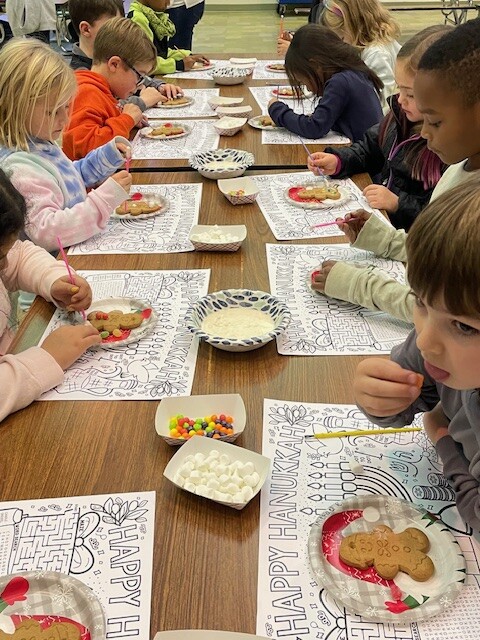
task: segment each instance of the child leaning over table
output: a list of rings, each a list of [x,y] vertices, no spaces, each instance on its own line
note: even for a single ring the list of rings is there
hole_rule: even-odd
[[[414,82],[414,94],[417,107],[424,119],[421,134],[427,141],[428,148],[436,153],[444,163],[450,165],[443,174],[433,192],[431,202],[448,190],[473,176],[480,182],[480,74],[471,72],[480,65],[480,19],[475,19],[458,26],[444,35],[430,46],[420,59]],[[370,266],[359,268],[350,263],[327,260],[315,274],[312,284],[313,288],[330,296],[369,308],[386,312],[407,322],[412,322],[414,303],[414,298],[408,285],[403,285]],[[406,262],[405,244],[407,236],[404,231],[385,225],[379,218],[364,211],[347,214],[348,223],[339,225],[354,247],[374,252],[378,256]],[[455,234],[455,227],[451,227],[450,234]]]
[[[124,17],[123,0],[69,0],[68,4],[71,23],[79,38],[79,42],[73,45],[70,65],[75,71],[84,70],[90,71],[93,63],[93,48],[97,33],[106,21],[113,17]],[[171,84],[167,84],[163,81],[145,76],[139,91],[136,95],[127,98],[125,102],[135,104],[143,111],[161,102],[173,97],[182,92],[181,88]]]
[[[27,211],[25,200],[9,181],[4,172],[0,169],[0,355],[0,420],[31,403],[43,393],[60,384],[63,380],[65,370],[91,346],[102,341],[98,332],[91,324],[60,327],[51,333],[39,347],[30,348],[16,355],[5,355],[13,336],[12,328],[7,326],[11,311],[8,293],[21,289],[31,291],[60,306],[77,311],[87,309],[91,303],[91,288],[84,279],[74,273],[74,285],[72,285],[63,263],[57,261],[46,251],[28,241],[21,242],[17,239],[23,229]]]
[[[82,158],[89,152],[119,136],[128,137],[132,129],[143,122],[143,114],[138,105],[127,103],[120,107],[118,103],[119,99],[125,100],[134,93],[142,83],[144,76],[150,72],[155,63],[155,51],[153,46],[139,27],[126,18],[117,17],[107,20],[99,30],[94,42],[92,71],[76,71],[78,90],[74,98],[69,121],[64,133],[62,145],[65,153],[72,160]]]
[[[411,424],[416,412],[424,411],[424,428],[443,462],[443,472],[455,491],[457,507],[463,519],[476,531],[480,531],[480,264],[479,256],[480,236],[480,185],[478,180],[471,179],[439,197],[422,212],[413,225],[407,239],[407,253],[409,278],[415,297],[413,317],[415,327],[404,344],[392,350],[391,359],[371,358],[362,361],[356,371],[354,386],[356,403],[376,425],[400,427]],[[423,381],[419,388],[419,373]]]
[[[201,54],[193,54],[188,50],[169,48],[168,41],[176,32],[175,26],[165,11],[170,4],[170,0],[136,0],[131,3],[127,17],[140,26],[154,46],[157,53],[157,62],[153,74],[169,74],[179,71],[191,70],[197,62],[205,65],[209,63],[209,59]]]

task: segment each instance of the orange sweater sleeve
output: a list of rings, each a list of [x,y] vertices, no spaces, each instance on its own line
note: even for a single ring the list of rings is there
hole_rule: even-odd
[[[75,98],[70,121],[63,135],[62,146],[65,153],[72,161],[85,157],[87,153],[110,141],[117,136],[122,136],[128,138],[131,131],[135,124],[133,118],[127,114],[123,114],[117,105],[103,93],[95,88],[88,85],[81,85]]]

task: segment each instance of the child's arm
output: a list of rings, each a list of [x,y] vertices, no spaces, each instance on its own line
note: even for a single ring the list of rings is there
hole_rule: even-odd
[[[339,160],[339,166],[335,177],[343,178],[356,174],[366,172],[373,176],[380,173],[384,167],[386,159],[378,140],[379,125],[378,124],[368,129],[362,140],[355,143],[350,146],[336,147],[326,147],[325,153],[335,154]]]
[[[0,358],[0,421],[10,414],[25,407],[38,398],[45,392],[55,387],[63,382],[64,376],[63,371],[67,368],[90,347],[101,342],[99,332],[88,322],[86,325],[70,326],[61,327],[50,334],[45,340],[40,347],[33,347],[17,355],[6,355]]]
[[[97,234],[105,228],[113,210],[128,198],[131,176],[127,172],[122,171],[109,178],[96,189],[89,192],[85,200],[69,208],[65,208],[65,199],[58,182],[52,174],[37,163],[29,163],[25,160],[19,164],[9,163],[12,170],[10,177],[12,183],[26,199],[28,208],[26,233],[33,242],[50,251],[58,249],[57,236],[61,238],[63,245],[68,246],[81,242]]]
[[[124,166],[125,162],[125,156],[120,150],[118,145],[120,145],[122,150],[127,149],[131,150],[131,144],[125,137],[118,136],[106,144],[94,149],[83,158],[72,162],[80,174],[87,188],[102,182]]]
[[[403,262],[407,262],[406,247],[406,241],[407,233],[402,229],[396,229],[392,226],[382,221],[378,216],[367,213],[368,218],[354,237],[351,237],[348,231],[351,225],[343,225],[342,228],[347,235],[353,247],[374,252],[377,256],[391,259]],[[355,216],[366,212],[358,211],[350,215]]]

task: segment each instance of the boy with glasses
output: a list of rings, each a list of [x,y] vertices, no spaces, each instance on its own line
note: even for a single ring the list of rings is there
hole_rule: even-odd
[[[131,130],[143,121],[142,109],[138,105],[127,102],[120,107],[119,100],[126,100],[133,95],[156,64],[156,50],[139,26],[126,18],[114,17],[105,22],[96,35],[93,50],[93,61],[91,71],[76,71],[78,90],[73,103],[70,121],[63,135],[63,149],[67,156],[73,160],[82,158],[90,151],[118,136],[129,137]]]

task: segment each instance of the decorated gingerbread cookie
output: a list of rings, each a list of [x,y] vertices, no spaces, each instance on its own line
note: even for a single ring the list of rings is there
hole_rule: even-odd
[[[39,620],[40,616],[24,618],[17,624],[13,634],[6,634],[0,630],[0,640],[81,640],[82,634],[78,625],[66,619],[56,622],[52,622],[48,627],[44,624],[48,616],[42,616],[44,622],[43,627]]]
[[[142,323],[144,319],[141,312],[125,313],[118,310],[114,310],[107,312],[97,310],[88,314],[87,319],[100,333],[103,340],[113,337],[120,339],[124,336],[123,332],[138,328]]]
[[[178,106],[190,104],[191,100],[192,99],[185,96],[181,96],[183,97],[171,98],[164,102],[158,104],[162,107],[168,106],[166,107],[173,106]]]
[[[153,128],[149,135],[156,137],[166,137],[177,136],[185,133],[185,128],[179,125],[171,123],[165,123],[158,127]]]
[[[341,195],[338,189],[332,186],[333,187],[306,187],[298,190],[297,193],[298,198],[305,200],[311,200],[322,201],[328,199],[332,200],[336,200],[340,199]]]
[[[130,215],[132,216],[147,215],[154,213],[162,209],[162,204],[154,204],[146,200],[128,199],[123,204],[118,206],[115,210],[116,214],[121,216]]]
[[[408,528],[399,533],[394,533],[391,528],[385,525],[379,525],[369,533],[356,533],[343,538],[339,551],[340,558],[345,564],[360,569],[366,569],[373,566],[376,571],[383,579],[393,580],[399,571],[406,573],[412,578],[417,581],[423,582],[431,578],[434,572],[434,565],[430,557],[426,553],[430,547],[429,539],[421,530],[414,528]]]

